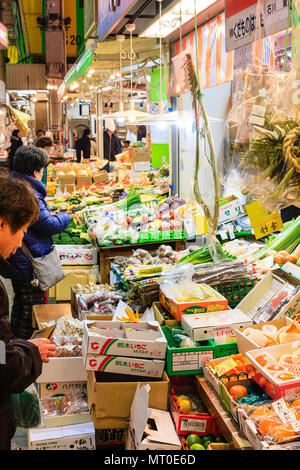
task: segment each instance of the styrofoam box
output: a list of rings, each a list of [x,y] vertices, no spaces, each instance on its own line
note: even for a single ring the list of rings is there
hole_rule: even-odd
[[[93,265],[97,264],[98,255],[97,248],[90,245],[56,245],[56,249],[59,257],[63,266],[74,265]]]
[[[43,363],[42,374],[38,377],[36,381],[37,383],[60,382],[74,382],[87,381],[87,374],[82,357],[55,357],[50,359],[49,363]]]
[[[92,422],[87,423],[77,424],[66,426],[47,428],[41,428],[29,429],[28,434],[29,450],[96,450],[95,439],[95,430]]]

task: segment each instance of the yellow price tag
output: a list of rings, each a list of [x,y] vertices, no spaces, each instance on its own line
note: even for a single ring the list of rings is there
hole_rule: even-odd
[[[277,211],[270,213],[266,207],[260,201],[256,201],[246,206],[246,210],[250,220],[256,239],[259,239],[268,235],[283,228],[283,223],[279,212]]]
[[[225,374],[236,367],[237,365],[237,363],[231,358],[227,358],[229,359],[226,359],[219,364],[214,367],[214,368],[216,372],[219,377]]]

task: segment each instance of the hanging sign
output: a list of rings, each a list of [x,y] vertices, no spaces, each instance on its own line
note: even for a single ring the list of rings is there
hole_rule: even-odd
[[[245,212],[240,200],[233,197],[231,197],[228,203],[220,207],[219,221],[219,225],[225,224],[229,222],[237,219],[241,217],[245,216]]]
[[[105,39],[113,30],[124,17],[129,10],[139,1],[137,0],[98,0],[98,23],[99,27],[98,29],[99,41]]]
[[[226,52],[242,47],[255,41],[257,37],[257,31],[261,26],[261,37],[272,35],[286,29],[287,25],[289,0],[261,0],[261,4],[260,25],[257,18],[257,0],[225,0],[225,20],[226,42]]]
[[[271,214],[265,206],[260,201],[256,201],[246,206],[246,210],[250,220],[256,239],[259,239],[277,231],[283,228],[283,223],[279,212],[277,211]]]
[[[8,31],[6,27],[1,23],[0,24],[0,49],[7,49],[8,47]]]

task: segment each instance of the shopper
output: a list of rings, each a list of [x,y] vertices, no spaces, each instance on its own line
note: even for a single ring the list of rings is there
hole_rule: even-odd
[[[82,153],[84,159],[90,159],[91,155],[91,130],[87,128],[83,131],[83,136],[79,139],[77,140],[75,144],[77,160],[77,164],[81,162]]]
[[[11,440],[15,433],[16,427],[10,395],[22,392],[38,378],[42,370],[42,362],[49,362],[49,357],[54,357],[56,347],[47,339],[39,339],[27,341],[20,339],[13,339],[9,323],[9,307],[7,294],[2,283],[0,281],[0,341],[4,342],[6,355],[5,362],[0,357],[0,450],[11,450]],[[29,185],[22,181],[9,177],[0,177],[0,260],[1,264],[21,246],[23,237],[30,225],[35,223],[39,215],[38,203],[34,194]]]
[[[33,189],[38,200],[40,212],[38,220],[28,229],[27,233],[24,237],[24,242],[34,258],[45,256],[51,252],[53,244],[52,235],[61,233],[69,224],[70,220],[69,215],[63,213],[52,216],[45,200],[46,190],[41,181],[44,169],[47,165],[49,160],[47,153],[43,150],[33,146],[29,147],[22,146],[16,153],[14,163],[14,170],[12,175],[19,179],[27,181]],[[32,305],[44,304],[44,292],[38,287],[34,287],[34,274],[31,262],[20,247],[15,254],[10,257],[5,267],[1,267],[0,274],[7,278],[11,278],[15,296],[12,309],[11,320],[11,328],[15,337],[26,339],[30,338],[33,332],[32,323]]]
[[[130,145],[130,141],[129,140],[125,140],[124,143],[124,149],[127,150],[128,149]]]
[[[19,134],[20,134],[20,130],[19,129],[15,129],[12,133],[11,140],[10,139],[11,145],[9,153],[8,160],[9,169],[12,171],[13,171],[13,163],[15,154],[19,147],[23,146],[23,142]]]
[[[147,135],[146,126],[142,125],[144,126],[139,126],[137,134],[137,141],[142,141],[142,139],[147,137]]]
[[[36,131],[36,139],[35,143],[40,137],[46,136],[44,135],[46,134],[44,130],[40,129]]]
[[[35,146],[38,148],[42,148],[43,149],[47,152],[48,156],[50,156],[51,151],[53,147],[53,142],[51,138],[46,136],[42,136],[36,140]],[[45,166],[42,180],[42,182],[46,188],[47,184],[47,169]]]
[[[104,138],[104,158],[110,161],[111,162],[116,161],[116,155],[120,154],[121,152],[121,143],[120,139],[116,136],[115,131],[115,126],[113,120],[109,119],[108,119],[105,124],[106,128],[103,138]]]

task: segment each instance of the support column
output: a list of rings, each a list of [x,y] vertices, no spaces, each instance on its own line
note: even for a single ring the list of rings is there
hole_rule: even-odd
[[[103,159],[104,154],[103,141],[103,121],[98,119],[97,120],[97,146],[99,158]],[[103,97],[102,93],[97,93],[96,108],[96,114],[97,118],[103,114]]]

